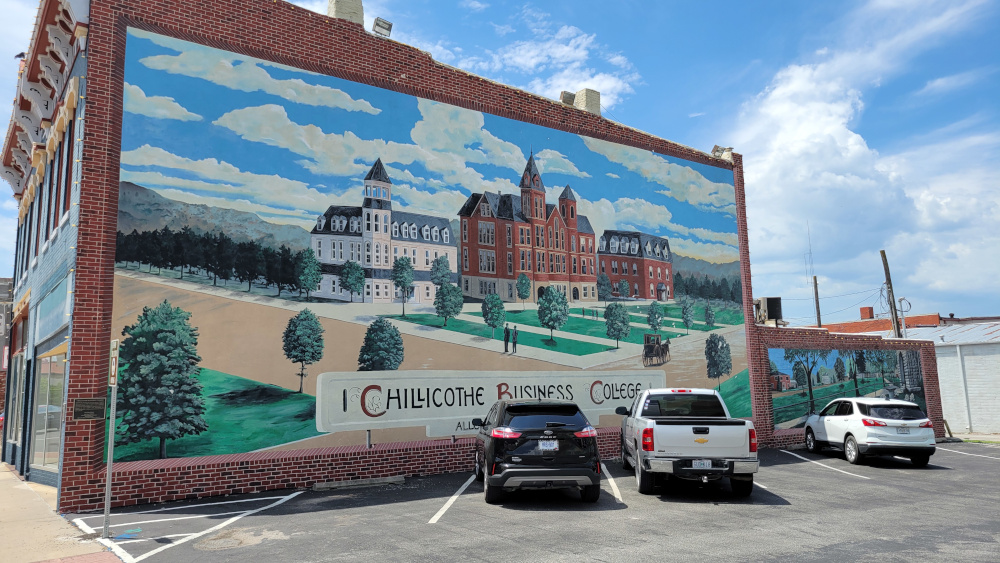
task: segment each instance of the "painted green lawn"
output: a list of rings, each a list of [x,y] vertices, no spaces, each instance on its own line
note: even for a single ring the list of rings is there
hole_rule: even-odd
[[[787,395],[773,396],[772,401],[774,412],[775,424],[778,424],[804,417],[809,414],[808,391],[804,388],[798,392]],[[847,381],[825,386],[813,388],[814,403],[816,412],[820,410],[835,398],[856,396],[853,381]],[[859,396],[866,396],[883,388],[882,379],[874,379],[859,385]]]
[[[715,307],[715,314],[716,322],[723,324],[739,325],[744,323],[742,310],[737,307],[721,308]],[[666,316],[679,319],[682,318],[682,307],[678,304],[672,303],[665,305],[666,309]],[[693,317],[696,322],[704,320],[705,304],[696,302],[693,306]],[[638,305],[627,306],[630,312],[639,314],[645,319],[648,306]]]
[[[525,331],[518,331],[518,347],[525,346],[580,356],[606,351],[615,347],[557,337],[554,342],[546,336]],[[486,338],[491,338],[492,329],[486,325],[457,319],[449,319],[447,326],[442,326],[442,319],[436,315],[424,314],[408,314],[404,319],[397,315],[384,316],[395,321],[409,322],[425,326],[441,328],[451,331]],[[502,328],[498,328],[491,339],[502,341],[503,337]],[[512,318],[510,311],[507,318],[511,325],[529,323],[522,323],[519,318]],[[537,323],[537,316],[534,311],[524,311],[525,319],[529,314],[534,315]]]
[[[604,319],[598,320],[571,316],[566,323],[558,330],[572,333],[607,339],[606,325]],[[506,313],[507,322],[538,327],[542,327],[535,310],[511,310]],[[648,326],[645,332],[642,328],[632,326],[629,336],[621,341],[636,344],[644,344],[643,334],[648,331]],[[681,333],[660,330],[660,334],[664,337],[675,338],[685,335]],[[470,311],[469,315],[482,317],[482,313]],[[608,342],[614,342],[610,338]]]
[[[202,384],[206,407],[205,419],[209,429],[201,434],[166,441],[167,457],[186,457],[242,453],[320,435],[315,426],[315,396],[296,393],[283,388],[207,369],[201,369],[198,379]],[[159,457],[159,439],[142,442],[115,446],[115,461],[155,459]],[[289,381],[295,383],[294,370],[290,368]]]
[[[749,374],[748,369],[744,369],[736,374],[731,376],[727,379],[723,380],[718,389],[724,400],[731,416],[737,418],[752,417],[751,399],[749,385]]]

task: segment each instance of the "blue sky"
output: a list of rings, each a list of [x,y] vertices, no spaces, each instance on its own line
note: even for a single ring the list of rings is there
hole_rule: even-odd
[[[1000,314],[1000,229],[996,228],[1000,197],[995,172],[1000,160],[1000,59],[1000,3],[984,1],[890,1],[823,3],[641,3],[421,1],[365,1],[366,28],[377,15],[394,23],[393,39],[428,50],[437,60],[549,97],[588,86],[601,91],[605,117],[703,151],[715,145],[732,146],[744,156],[754,295],[782,295],[786,317],[796,324],[808,323],[813,308],[806,276],[807,227],[811,235],[813,269],[819,280],[824,321],[852,320],[862,304],[885,310],[877,295],[883,279],[879,250],[887,250],[897,297],[907,297],[915,313],[934,312],[964,316]],[[11,0],[0,43],[11,55],[26,49],[36,3]],[[5,56],[0,61],[0,91],[13,92],[17,65]],[[0,237],[0,272],[9,272],[14,237]],[[0,205],[0,228],[12,234],[16,211],[10,201]],[[323,12],[326,0],[298,4]]]

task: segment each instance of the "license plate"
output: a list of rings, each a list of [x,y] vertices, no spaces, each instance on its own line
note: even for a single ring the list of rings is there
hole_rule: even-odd
[[[692,460],[692,469],[712,469],[712,460]]]
[[[897,427],[897,434],[909,434],[911,429],[907,428],[901,427]]]
[[[544,451],[558,451],[558,440],[552,440],[539,440],[539,450]]]

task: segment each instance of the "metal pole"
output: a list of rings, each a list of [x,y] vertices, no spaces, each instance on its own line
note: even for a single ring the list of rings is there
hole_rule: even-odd
[[[961,345],[956,344],[956,353],[962,379],[963,391],[967,415],[968,424],[967,428],[969,433],[973,433],[973,427],[968,387],[966,370],[964,363],[964,359],[961,348]]]
[[[814,294],[816,312],[817,326],[818,328],[822,328],[822,324],[821,320],[819,299],[818,294],[818,283],[817,278],[814,274],[813,278]]]
[[[107,467],[105,496],[104,505],[104,514],[102,538],[109,539],[110,514],[110,510],[112,491],[112,475],[115,437],[115,431],[117,392],[117,385],[112,386],[110,413],[110,436],[108,440],[107,458],[106,469]]]

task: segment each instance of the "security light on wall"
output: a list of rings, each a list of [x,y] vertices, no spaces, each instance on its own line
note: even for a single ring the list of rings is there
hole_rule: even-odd
[[[384,37],[389,37],[390,35],[393,24],[381,18],[376,17],[373,26],[372,30],[374,33]]]

